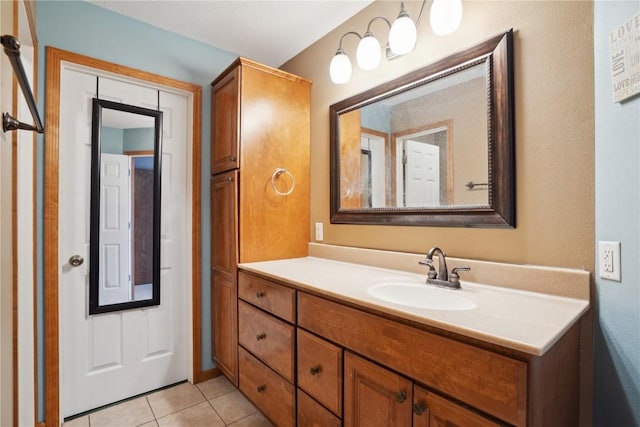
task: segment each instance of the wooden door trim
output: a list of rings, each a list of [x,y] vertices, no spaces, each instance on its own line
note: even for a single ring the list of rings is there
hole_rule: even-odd
[[[118,74],[189,93],[191,97],[191,103],[193,126],[191,131],[192,207],[191,225],[192,229],[192,299],[191,303],[193,343],[192,350],[192,362],[194,383],[208,375],[202,371],[201,356],[202,341],[201,330],[201,121],[201,104],[202,88],[197,85],[51,47],[46,48],[46,100],[44,158],[44,339],[44,368],[45,426],[56,426],[60,424],[59,307],[58,253],[59,185],[59,119],[61,63],[65,61],[110,73]]]

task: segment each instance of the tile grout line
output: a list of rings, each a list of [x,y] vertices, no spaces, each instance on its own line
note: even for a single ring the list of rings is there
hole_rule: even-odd
[[[210,399],[207,399],[207,401],[210,406],[211,407],[222,422],[224,427],[227,427],[228,425],[225,420],[224,420],[220,414],[212,404]]]
[[[156,424],[159,425],[157,421],[157,418],[155,412],[148,399],[148,396],[150,395],[145,395],[145,400],[150,409],[154,419],[155,422],[156,420]]]

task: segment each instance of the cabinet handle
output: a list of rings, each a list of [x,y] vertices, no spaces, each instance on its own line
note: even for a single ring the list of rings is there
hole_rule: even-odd
[[[260,291],[256,293],[256,297],[259,298],[264,298],[266,296],[266,292],[262,291]]]
[[[236,156],[230,156],[228,157],[229,161],[234,162],[236,161]]]
[[[425,412],[427,408],[425,403],[421,401],[419,402],[414,403],[413,408],[414,413],[417,415],[421,415]]]
[[[319,365],[318,365],[311,367],[309,370],[310,374],[313,376],[317,375],[321,370],[321,366]]]
[[[256,340],[259,341],[266,339],[267,336],[266,333],[261,333],[256,335]]]
[[[401,403],[405,401],[407,397],[407,395],[404,391],[400,391],[396,393],[394,397],[397,402]]]
[[[263,384],[258,386],[257,387],[256,389],[258,393],[263,393],[266,389],[266,385]]]

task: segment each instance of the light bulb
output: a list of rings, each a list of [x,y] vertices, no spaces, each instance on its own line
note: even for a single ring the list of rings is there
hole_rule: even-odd
[[[462,4],[461,0],[434,0],[430,12],[430,21],[433,32],[438,35],[445,35],[450,34],[457,30],[460,25],[462,14]]]
[[[342,84],[347,83],[350,79],[352,72],[352,68],[351,63],[348,57],[342,49],[338,49],[338,50],[332,59],[330,65],[330,75],[332,82],[338,84]]]
[[[403,55],[411,52],[415,46],[417,36],[417,32],[415,24],[404,10],[403,10],[393,24],[390,30],[389,37],[389,46],[392,52],[399,55]]]
[[[379,43],[372,33],[367,32],[358,44],[356,55],[359,67],[364,70],[373,70],[379,65],[381,58],[381,48]]]

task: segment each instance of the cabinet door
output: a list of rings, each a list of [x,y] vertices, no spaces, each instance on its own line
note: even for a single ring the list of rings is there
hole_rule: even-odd
[[[412,419],[412,383],[407,379],[379,366],[365,360],[349,352],[345,352],[344,373],[344,400],[344,427],[387,427],[410,426]]]
[[[413,427],[499,427],[500,425],[484,417],[458,405],[438,395],[428,391],[416,385],[414,391],[414,401],[413,406],[414,414]]]
[[[211,173],[214,174],[238,168],[239,163],[238,159],[239,149],[238,140],[239,118],[239,92],[240,66],[231,71],[212,88],[212,112],[211,135],[212,140],[211,159]]]
[[[237,233],[237,171],[214,176],[211,182],[211,230],[212,234],[211,247],[212,312],[213,356],[223,374],[229,378],[231,382],[237,385]]]
[[[342,363],[343,359],[342,349],[299,328],[297,332],[297,378],[299,387],[338,416],[342,415],[342,384],[343,374]]]
[[[322,406],[300,389],[297,390],[297,423],[298,427],[341,427],[341,420]]]

